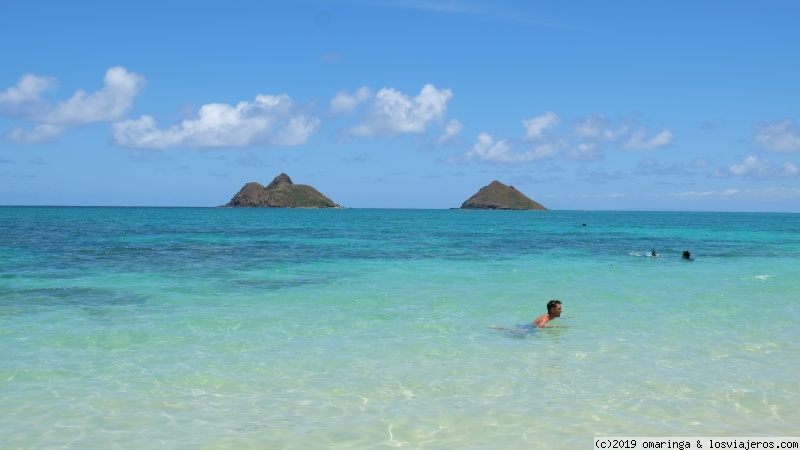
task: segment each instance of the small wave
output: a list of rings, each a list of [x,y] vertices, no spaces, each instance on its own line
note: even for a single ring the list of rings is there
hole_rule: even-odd
[[[744,280],[765,281],[767,281],[774,277],[774,275],[754,275],[756,276],[741,278]]]

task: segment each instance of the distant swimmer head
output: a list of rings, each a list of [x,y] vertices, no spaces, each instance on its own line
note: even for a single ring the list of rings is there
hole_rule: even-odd
[[[691,259],[690,251],[686,250],[684,252],[683,250],[682,257],[684,259]]]

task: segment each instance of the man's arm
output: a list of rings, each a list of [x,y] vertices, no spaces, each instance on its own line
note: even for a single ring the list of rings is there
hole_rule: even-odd
[[[549,314],[545,314],[532,321],[532,325],[536,326],[539,328],[567,328],[570,326],[562,325],[548,325],[546,324],[551,323],[550,319]]]

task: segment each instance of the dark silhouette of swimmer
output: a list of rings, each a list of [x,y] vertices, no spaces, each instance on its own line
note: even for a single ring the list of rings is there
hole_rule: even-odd
[[[694,260],[694,258],[693,258],[688,250],[684,250],[682,254],[682,259],[689,260]]]

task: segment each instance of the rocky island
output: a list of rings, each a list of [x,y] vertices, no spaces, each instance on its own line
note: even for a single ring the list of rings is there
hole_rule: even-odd
[[[464,202],[459,209],[492,209],[515,210],[548,210],[544,206],[532,200],[516,189],[512,186],[508,186],[495,180],[488,185],[482,188],[474,195]]]
[[[287,174],[282,173],[265,187],[257,182],[249,182],[223,207],[250,208],[336,208],[341,207],[312,187],[307,185],[294,184]]]

